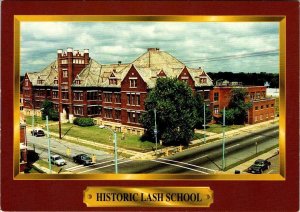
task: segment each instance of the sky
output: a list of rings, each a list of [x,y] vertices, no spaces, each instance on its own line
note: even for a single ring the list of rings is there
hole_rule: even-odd
[[[256,72],[279,73],[279,60],[278,56],[279,42],[279,22],[21,22],[21,76],[28,72],[40,71],[57,58],[57,49],[61,49],[66,50],[69,46],[76,50],[89,49],[91,58],[102,64],[118,63],[116,61],[122,61],[122,63],[129,63],[135,60],[139,56],[147,51],[147,48],[158,48],[171,54],[184,63],[189,67],[194,68],[202,67],[207,72],[231,71],[232,72]]]

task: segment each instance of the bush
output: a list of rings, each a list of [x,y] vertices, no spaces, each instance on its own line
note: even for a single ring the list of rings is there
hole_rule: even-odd
[[[93,126],[94,124],[94,122],[92,118],[75,118],[73,122],[75,125],[82,126],[82,127],[89,126]]]

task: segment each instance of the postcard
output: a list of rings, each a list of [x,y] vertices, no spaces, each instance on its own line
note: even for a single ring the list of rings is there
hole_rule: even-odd
[[[299,72],[298,13],[298,2],[248,2],[257,9],[248,7],[245,2],[108,2],[100,1],[38,2],[4,1],[2,5],[2,104],[1,189],[3,210],[135,210],[169,210],[171,206],[183,210],[191,209],[226,210],[297,210],[299,197],[298,186],[299,163],[298,158]],[[292,193],[291,198],[275,194],[280,193]],[[15,201],[17,195],[22,201]],[[139,11],[134,8],[145,8]]]

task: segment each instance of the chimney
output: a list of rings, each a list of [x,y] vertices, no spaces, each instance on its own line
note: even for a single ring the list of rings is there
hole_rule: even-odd
[[[61,49],[59,49],[57,50],[58,58],[61,58],[62,56],[63,50]]]
[[[159,48],[149,48],[146,50],[151,51],[159,51]]]
[[[84,62],[85,64],[89,64],[89,58],[90,60],[89,55],[89,49],[84,49]]]

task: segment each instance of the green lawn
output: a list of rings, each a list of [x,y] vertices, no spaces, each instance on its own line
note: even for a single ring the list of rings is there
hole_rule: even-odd
[[[218,133],[218,134],[223,132],[223,126],[219,124],[212,124],[210,125],[205,129],[209,132],[216,133]],[[228,126],[225,126],[225,132],[236,129],[244,127],[244,125],[232,125]]]
[[[204,134],[199,133],[195,133],[193,139],[194,140],[200,139],[204,138]],[[205,136],[208,137],[208,135]]]
[[[35,128],[37,126],[46,125],[46,120],[42,120],[42,117],[36,116],[34,116],[34,124]],[[31,127],[32,125],[32,116],[26,116],[25,118],[26,122],[28,125],[29,126]],[[49,120],[49,124],[57,123],[58,125],[58,121],[53,121]]]
[[[65,135],[96,142],[113,146],[113,138],[112,134],[109,130],[105,129],[101,129],[97,126],[83,127],[78,126],[68,123],[64,123],[66,124],[62,124],[61,131],[62,129],[62,137]],[[155,149],[155,143],[153,143],[149,141],[142,141],[140,140],[140,136],[136,135],[129,134],[125,134],[125,139],[121,141],[122,133],[117,133],[117,139],[118,147],[134,150],[145,152],[153,150],[154,147]],[[50,132],[53,132],[58,133],[58,125],[50,125],[49,128]],[[163,147],[158,144],[158,148],[162,148]]]

